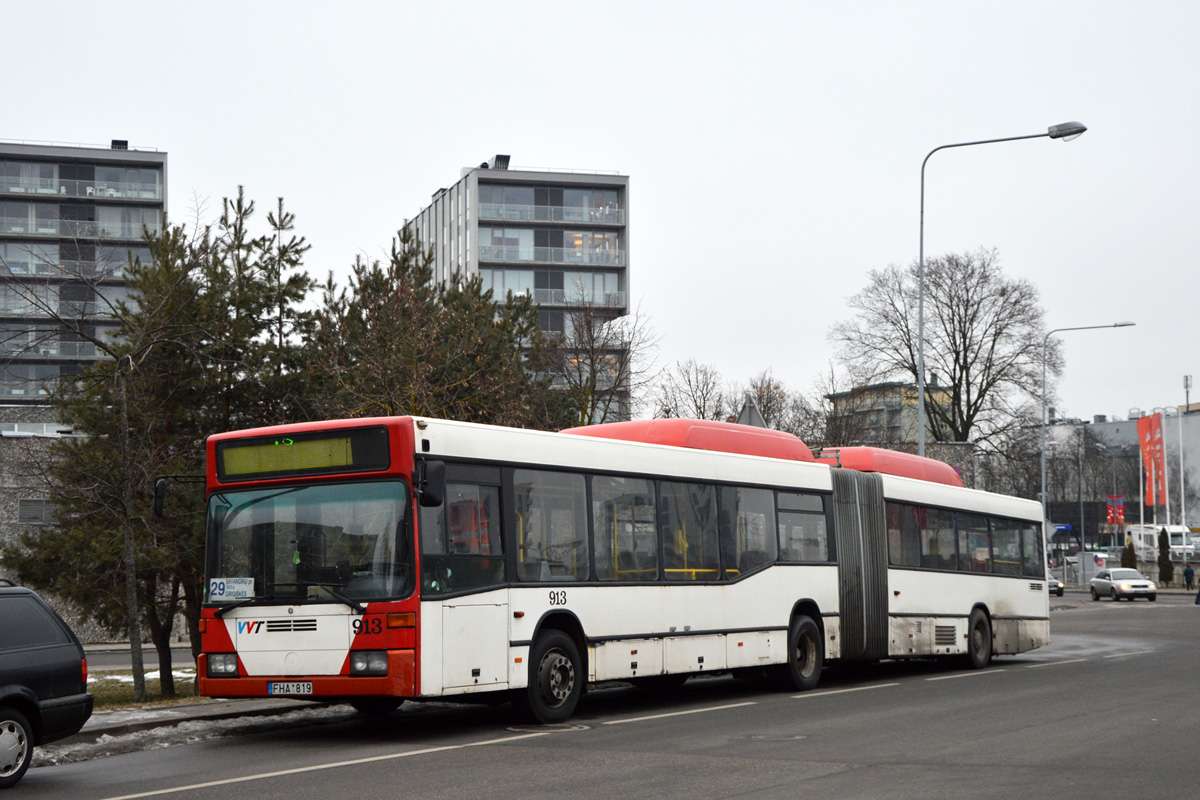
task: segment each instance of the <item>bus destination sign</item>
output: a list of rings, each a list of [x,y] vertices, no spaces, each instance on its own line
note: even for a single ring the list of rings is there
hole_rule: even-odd
[[[381,426],[337,431],[328,431],[221,441],[216,446],[218,478],[222,481],[260,479],[301,475],[314,475],[383,470],[390,465],[387,430]]]

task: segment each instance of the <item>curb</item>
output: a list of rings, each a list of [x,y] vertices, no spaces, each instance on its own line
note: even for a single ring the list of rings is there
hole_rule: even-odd
[[[104,736],[117,736],[156,728],[171,727],[190,721],[214,721],[241,718],[276,716],[305,708],[325,707],[332,704],[308,701],[284,699],[254,699],[250,700],[228,700],[209,703],[184,704],[166,709],[155,709],[139,712],[147,715],[137,719],[108,721],[104,716],[131,713],[125,710],[103,711],[94,713],[79,733],[58,741],[54,744],[94,743]]]

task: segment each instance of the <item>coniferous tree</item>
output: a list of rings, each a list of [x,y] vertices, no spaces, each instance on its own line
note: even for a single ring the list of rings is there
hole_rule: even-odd
[[[338,417],[411,414],[522,427],[554,428],[570,424],[562,396],[551,387],[551,348],[538,327],[536,308],[528,298],[508,296],[499,304],[478,278],[456,275],[444,284],[433,280],[432,258],[408,229],[402,229],[393,241],[389,258],[384,262],[355,261],[347,288],[339,288],[330,277],[325,285],[309,359],[310,381],[317,387],[319,416]]]
[[[1165,527],[1160,530],[1158,545],[1158,555],[1159,581],[1160,585],[1166,587],[1173,581],[1174,575],[1174,570],[1170,555],[1170,537]]]

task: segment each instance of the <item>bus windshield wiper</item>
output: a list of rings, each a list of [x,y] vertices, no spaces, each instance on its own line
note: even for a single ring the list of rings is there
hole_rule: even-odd
[[[255,597],[247,598],[231,604],[219,607],[214,613],[215,618],[221,618],[227,612],[239,607],[256,604],[260,602],[272,602],[277,599],[272,595],[267,595],[260,597]]]
[[[345,604],[354,610],[360,615],[365,615],[366,609],[363,605],[341,593],[335,587],[339,584],[332,584],[311,582],[307,582],[302,585],[320,587],[330,594],[333,598]]]

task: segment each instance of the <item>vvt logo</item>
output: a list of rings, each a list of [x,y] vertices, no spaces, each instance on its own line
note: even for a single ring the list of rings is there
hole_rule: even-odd
[[[252,634],[260,632],[264,623],[262,620],[254,621],[244,620],[239,620],[237,623],[237,630],[239,634],[245,633],[248,634]]]

